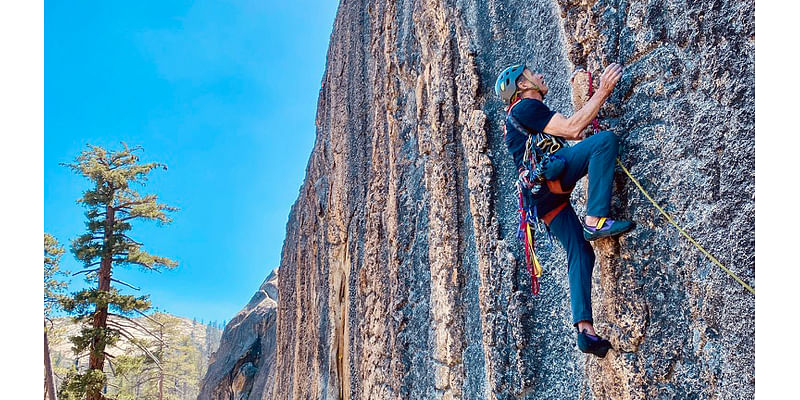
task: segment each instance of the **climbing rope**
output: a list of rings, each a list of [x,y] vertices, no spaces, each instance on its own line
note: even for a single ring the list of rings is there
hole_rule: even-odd
[[[642,186],[639,182],[625,167],[617,157],[617,163],[631,180],[644,195],[668,221],[672,225],[714,263],[721,268],[751,293],[755,295],[754,289],[740,278],[736,274],[726,267],[711,254],[706,250],[680,226],[676,223],[674,219],[667,213],[659,205]],[[588,75],[589,97],[590,99],[593,93],[593,81],[591,73],[586,71]],[[596,117],[592,122],[593,130],[595,134],[599,131],[599,123]]]
[[[590,100],[593,95],[594,91],[593,86],[593,80],[591,72],[587,71],[586,71],[588,75],[589,89],[588,95]],[[597,133],[599,130],[599,122],[597,118],[592,119],[592,124],[594,133]]]
[[[644,195],[658,210],[667,220],[671,224],[683,235],[714,263],[720,267],[750,292],[755,296],[755,290],[736,275],[736,274],[727,268],[704,248],[681,227],[677,224],[671,216],[662,209],[659,205],[625,167],[617,157],[617,163],[625,173]]]

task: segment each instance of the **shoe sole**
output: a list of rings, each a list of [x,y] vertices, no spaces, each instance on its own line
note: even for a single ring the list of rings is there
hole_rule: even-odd
[[[609,344],[605,345],[596,347],[598,348],[584,350],[581,346],[582,339],[579,335],[577,346],[580,351],[586,354],[592,354],[600,358],[604,358],[609,350],[612,348],[611,344],[607,341],[603,340]]]
[[[603,351],[599,352],[602,354],[593,353],[591,353],[600,358],[604,358],[607,354],[610,349],[610,347],[607,348],[606,347]]]
[[[600,358],[604,358],[607,354],[611,347],[606,347],[606,348],[595,351],[597,352],[591,351],[585,351],[579,348],[580,351],[586,354],[591,354],[596,356]]]
[[[584,227],[584,236],[585,240],[589,241],[593,241],[601,238],[610,237],[621,235],[633,230],[636,226],[635,222],[631,222],[631,226],[627,229],[623,231],[614,233],[610,233],[592,234],[593,236],[586,237],[587,230]]]

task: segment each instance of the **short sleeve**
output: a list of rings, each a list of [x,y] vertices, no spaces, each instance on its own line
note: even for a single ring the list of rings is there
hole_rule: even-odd
[[[538,100],[534,99],[524,99],[512,109],[513,116],[523,125],[534,132],[544,132],[544,129],[556,112],[549,109],[545,104]]]

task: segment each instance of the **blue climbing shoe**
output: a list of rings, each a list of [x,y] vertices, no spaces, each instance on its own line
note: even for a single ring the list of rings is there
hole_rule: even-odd
[[[607,340],[597,336],[589,334],[585,328],[582,332],[578,332],[577,337],[577,345],[580,350],[585,353],[590,353],[603,359],[611,347],[611,343]]]
[[[587,241],[595,240],[604,237],[609,237],[618,235],[629,231],[635,227],[635,222],[624,220],[613,220],[603,217],[597,222],[596,226],[589,226],[584,223],[583,225],[584,237]]]

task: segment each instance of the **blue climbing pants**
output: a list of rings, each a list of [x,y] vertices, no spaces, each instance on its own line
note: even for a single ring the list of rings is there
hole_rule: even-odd
[[[612,131],[602,131],[579,142],[573,146],[559,150],[555,154],[564,158],[566,162],[565,169],[560,178],[562,189],[572,189],[579,179],[588,174],[588,186],[587,215],[599,217],[607,217],[609,213],[615,161],[618,151],[618,138]],[[589,321],[593,324],[591,302],[591,280],[595,257],[593,249],[589,242],[584,239],[582,222],[578,218],[572,206],[568,203],[552,220],[549,227],[551,232],[561,243],[567,253],[571,307],[574,326],[581,321]]]

